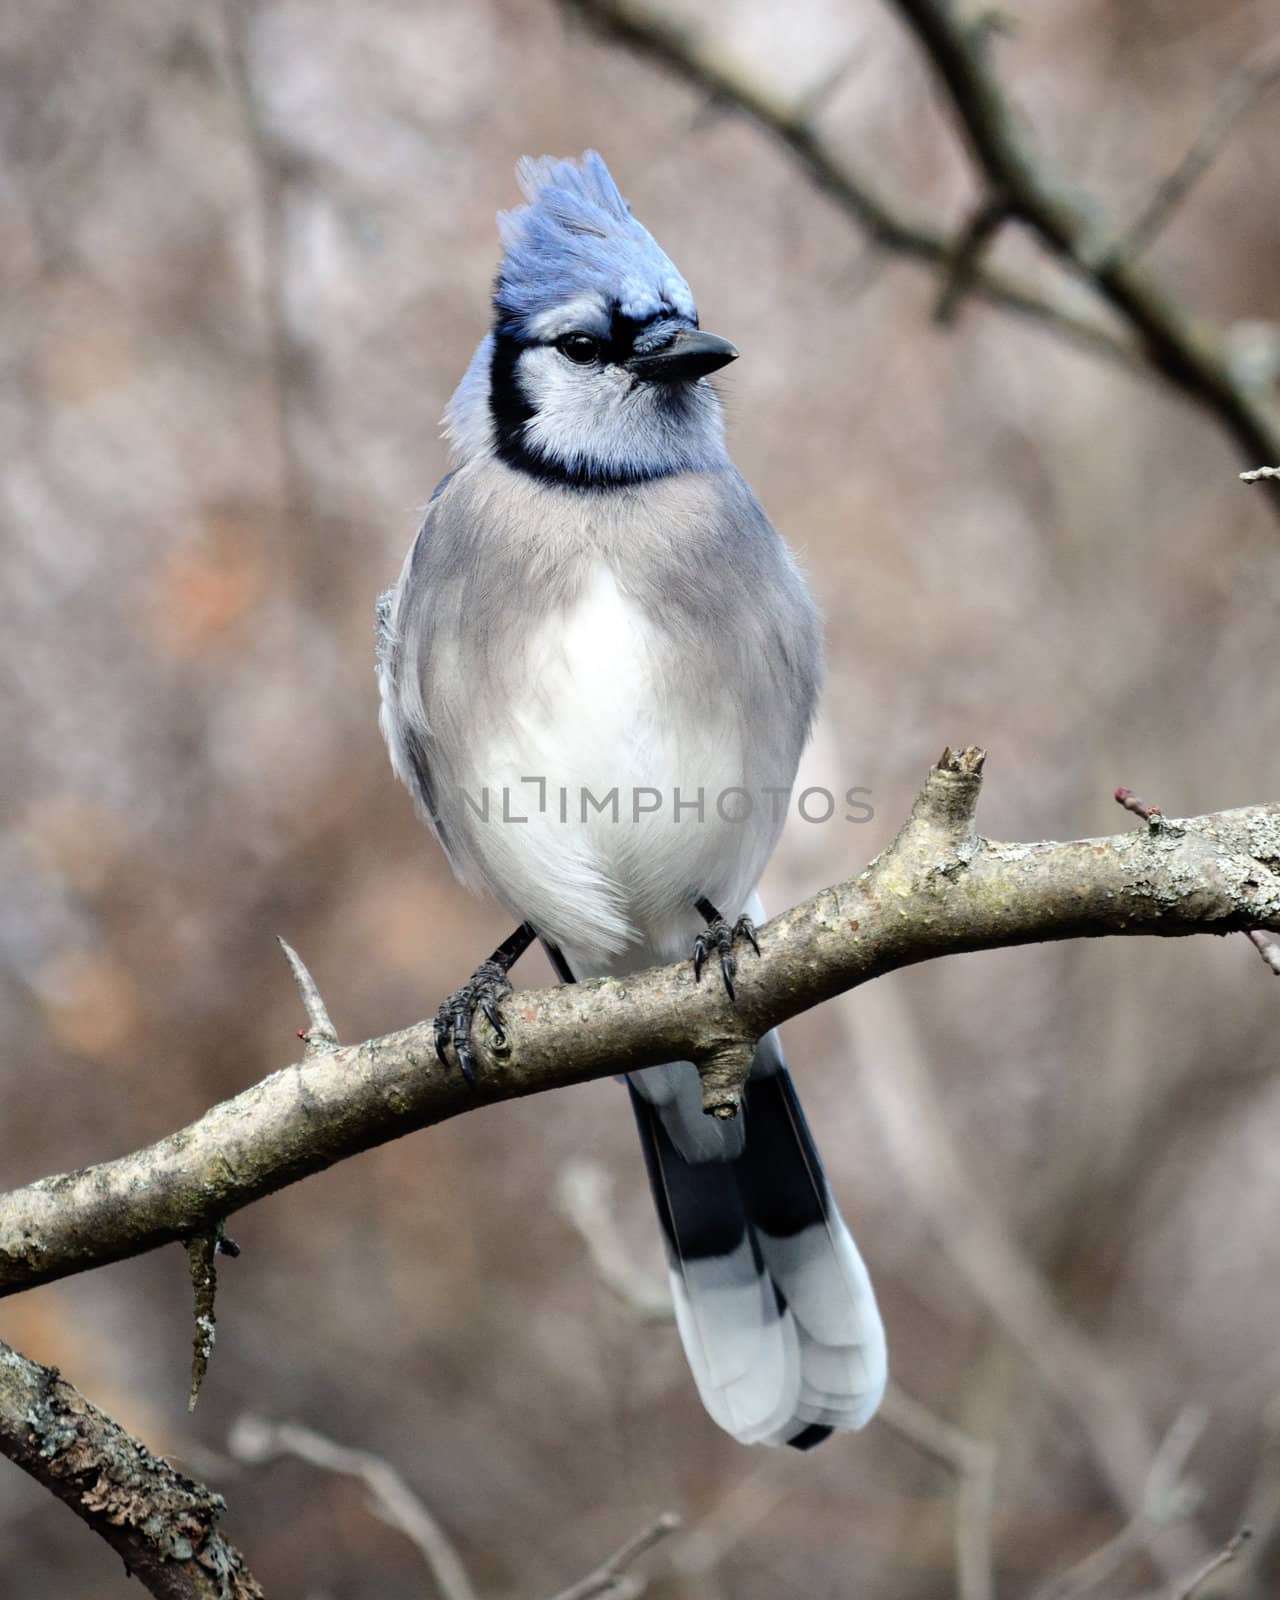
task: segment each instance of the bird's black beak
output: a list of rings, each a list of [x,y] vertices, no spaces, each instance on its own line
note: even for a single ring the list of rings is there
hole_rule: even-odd
[[[738,357],[736,346],[723,338],[697,330],[681,330],[674,333],[663,346],[632,357],[623,364],[626,370],[641,380],[657,382],[675,382],[696,379],[716,371]]]

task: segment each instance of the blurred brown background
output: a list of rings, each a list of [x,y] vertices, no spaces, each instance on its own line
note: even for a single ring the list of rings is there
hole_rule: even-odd
[[[502,913],[460,891],[391,775],[377,731],[371,615],[447,462],[436,421],[485,326],[498,208],[515,204],[514,159],[596,147],[742,360],[725,378],[733,454],[807,566],[828,622],[830,688],[801,781],[872,789],[872,823],[788,826],[766,893],[776,907],[849,873],[887,842],[944,742],[990,747],[984,829],[1021,838],[1118,831],[1117,782],[1184,814],[1280,797],[1275,669],[1280,526],[1214,422],[1156,385],[975,302],[950,333],[929,322],[937,286],[922,269],[875,253],[767,135],[532,0],[268,0],[244,5],[0,4],[0,526],[3,530],[0,878],[0,1184],[9,1185],[136,1148],[295,1057],[300,1009],[273,933],[298,944],[348,1040],[390,1030],[428,1012],[508,930]],[[661,1257],[627,1107],[612,1083],[485,1110],[344,1164],[233,1219],[243,1257],[223,1264],[218,1347],[197,1414],[186,1418],[190,1289],[177,1248],[3,1303],[0,1333],[229,1496],[228,1529],[273,1597],[392,1600],[435,1592],[410,1544],[369,1515],[359,1487],[292,1461],[239,1469],[226,1460],[227,1429],[243,1409],[300,1422],[392,1461],[454,1537],[482,1596],[534,1600],[568,1584],[664,1507],[706,1532],[653,1555],[657,1597],[950,1596],[953,1479],[882,1422],[806,1456],[737,1448],[704,1417],[670,1326],[644,1324],[603,1285],[555,1199],[567,1159],[603,1161],[639,1268],[659,1274]],[[1170,1562],[1280,1511],[1267,1407],[1280,1384],[1280,1118],[1275,987],[1244,939],[1066,945],[968,957],[900,974],[789,1026],[789,1053],[838,1190],[881,1291],[897,1380],[938,1414],[996,1446],[1000,1594],[1016,1597],[1117,1530],[1142,1487],[1144,1456],[1189,1403],[1204,1431],[1188,1470],[1204,1495]],[[1229,71],[1280,27],[1275,0],[1042,0],[998,48],[1002,76],[1060,163],[1122,219],[1133,214],[1205,120]],[[695,13],[756,76],[797,97],[848,59],[821,126],[916,211],[957,227],[976,189],[919,55],[880,0],[718,0]],[[1152,259],[1187,305],[1252,339],[1280,310],[1280,93],[1261,102],[1156,246]],[[0,1467],[0,1593],[26,1600],[113,1600],[137,1593],[103,1545],[16,1469]],[[1009,229],[994,255],[1057,284],[1028,239]],[[1152,1577],[1139,1562],[1113,1594]]]

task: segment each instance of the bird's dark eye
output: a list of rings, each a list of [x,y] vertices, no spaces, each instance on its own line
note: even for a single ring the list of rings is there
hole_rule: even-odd
[[[564,335],[556,341],[556,347],[564,356],[576,364],[585,365],[595,362],[599,356],[600,344],[598,340],[589,334],[579,331],[575,331]]]

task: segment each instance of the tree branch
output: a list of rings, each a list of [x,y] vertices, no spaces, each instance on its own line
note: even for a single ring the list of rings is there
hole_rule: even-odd
[[[1204,125],[1176,167],[1162,181],[1114,247],[1117,254],[1132,257],[1145,252],[1216,159],[1240,125],[1261,99],[1280,79],[1280,42],[1273,39],[1251,56],[1231,74]]]
[[[164,1460],[154,1456],[82,1396],[55,1369],[42,1367],[0,1342],[0,1451],[61,1499],[119,1553],[129,1571],[159,1600],[263,1600],[263,1591],[245,1567],[241,1556],[216,1529],[225,1506],[221,1497],[178,1473]]]
[[[1062,300],[1049,297],[1011,275],[979,264],[981,249],[965,249],[965,233],[957,240],[908,213],[824,136],[814,119],[829,80],[820,85],[819,94],[788,101],[772,84],[754,77],[725,54],[708,31],[676,22],[640,0],[561,0],[562,7],[604,36],[654,60],[718,102],[733,106],[787,146],[811,179],[877,246],[953,274],[958,260],[964,261],[964,291],[999,307],[1028,318],[1093,353],[1142,370],[1143,358],[1131,343],[1109,331],[1099,319],[1082,315]]]
[[[1153,1458],[1140,1503],[1131,1519],[1113,1536],[1063,1572],[1053,1575],[1033,1591],[1028,1600],[1084,1600],[1085,1596],[1099,1591],[1133,1556],[1147,1552],[1154,1539],[1169,1526],[1186,1518],[1196,1503],[1197,1493],[1185,1478],[1186,1466],[1208,1423],[1208,1414],[1202,1407],[1191,1405],[1179,1411]]]
[[[1249,931],[1247,936],[1253,944],[1267,967],[1274,974],[1280,976],[1280,942],[1272,935],[1255,929]]]
[[[906,1202],[937,1240],[946,1257],[1003,1334],[1027,1360],[1042,1389],[1081,1432],[1103,1486],[1127,1518],[1145,1505],[1155,1445],[1134,1388],[1091,1334],[1060,1303],[1053,1287],[991,1202],[975,1166],[943,1114],[933,1071],[917,1030],[916,1018],[898,986],[883,984],[832,1007],[844,1059],[860,1061],[860,1102],[889,1165],[897,1170]],[[1202,1551],[1179,1536],[1180,1550],[1159,1552],[1171,1560],[1170,1571],[1182,1572]]]
[[[193,1337],[191,1379],[187,1410],[194,1411],[206,1375],[214,1344],[216,1327],[215,1306],[217,1284],[216,1259],[220,1226],[189,1237],[185,1242],[193,1291],[195,1332]]]
[[[372,1453],[345,1447],[310,1429],[291,1423],[273,1424],[247,1413],[236,1421],[228,1445],[234,1460],[258,1465],[280,1455],[291,1455],[323,1471],[358,1479],[364,1485],[373,1514],[405,1536],[423,1556],[443,1600],[478,1600],[460,1555],[441,1525],[392,1465]]]
[[[715,983],[695,984],[689,963],[549,990],[521,992],[506,1004],[507,1043],[499,1050],[483,1025],[477,1038],[480,1090],[470,1092],[457,1070],[436,1061],[430,1022],[305,1059],[271,1075],[159,1143],[114,1161],[34,1183],[0,1197],[0,1295],[13,1293],[206,1231],[232,1212],[353,1154],[476,1107],[674,1059],[694,1060],[704,1074],[704,1105],[717,1114],[734,1114],[752,1042],[772,1026],[883,973],[946,954],[1056,939],[1123,934],[1190,935],[1280,928],[1280,805],[1246,808],[1093,840],[1010,845],[982,839],[973,829],[982,752],[944,753],[894,844],[862,873],[779,916],[762,930],[762,955],[743,964],[736,1006]]]
[[[1171,1600],[1191,1600],[1206,1581],[1224,1566],[1232,1562],[1243,1546],[1251,1537],[1251,1530],[1247,1527],[1240,1529],[1219,1551],[1186,1579],[1183,1583],[1177,1586],[1171,1596]]]
[[[995,1594],[992,1526],[997,1458],[994,1444],[971,1436],[930,1410],[891,1379],[886,1389],[879,1416],[881,1422],[950,1471],[956,1480],[955,1548],[956,1600],[992,1600]]]
[[[278,934],[277,939],[290,966],[308,1017],[308,1028],[297,1033],[305,1045],[304,1060],[338,1046],[339,1038],[318,987],[310,972],[294,948]]]
[[[941,326],[948,326],[956,321],[963,302],[972,288],[985,251],[989,248],[1003,225],[1013,215],[1007,198],[1002,195],[992,195],[979,205],[955,242],[950,270],[944,280],[934,312],[934,320]]]
[[[631,1600],[643,1593],[647,1585],[644,1579],[630,1575],[627,1571],[633,1562],[680,1527],[681,1519],[676,1514],[668,1512],[660,1515],[647,1527],[631,1538],[593,1572],[556,1596],[554,1600]]]
[[[732,61],[707,31],[664,15],[645,0],[561,0],[561,6],[605,36],[658,61],[718,101],[734,106],[787,145],[818,188],[828,194],[877,245],[941,268],[946,276],[938,308],[946,321],[966,292],[1019,313],[1095,352],[1158,374],[1217,419],[1249,459],[1280,459],[1280,413],[1237,375],[1217,333],[1185,311],[1149,271],[1135,260],[1130,238],[1102,220],[1097,201],[1072,189],[1035,146],[989,65],[990,15],[967,19],[950,0],[889,0],[934,62],[992,197],[955,239],[910,216],[820,133],[804,100],[796,102]],[[1099,321],[979,263],[983,248],[1005,218],[1024,220],[1118,314],[1137,342],[1114,335]],[[1267,81],[1269,57],[1248,78]],[[1265,486],[1280,509],[1280,481]]]
[[[1237,377],[1216,334],[1190,317],[1128,250],[1115,248],[1116,230],[1101,220],[1097,201],[1074,190],[1035,144],[989,64],[989,30],[968,25],[951,0],[889,0],[932,61],[988,186],[1037,232],[1048,247],[1072,264],[1138,335],[1153,366],[1194,402],[1213,413],[1250,460],[1280,458],[1280,415]],[[1269,485],[1280,508],[1280,485]]]

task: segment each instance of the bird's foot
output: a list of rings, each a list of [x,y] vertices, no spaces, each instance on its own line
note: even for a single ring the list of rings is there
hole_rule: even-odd
[[[506,969],[500,962],[490,959],[482,963],[465,983],[441,1003],[437,1010],[434,1023],[434,1039],[436,1054],[442,1064],[448,1065],[446,1049],[451,1045],[466,1082],[474,1087],[476,1082],[471,1041],[473,1021],[477,1010],[485,1016],[493,1030],[495,1046],[501,1047],[506,1041],[506,1034],[498,1004],[512,993],[512,988]]]
[[[495,1049],[505,1046],[507,1038],[498,1004],[512,993],[512,987],[508,979],[509,970],[537,936],[531,923],[525,922],[473,973],[470,979],[439,1006],[434,1023],[435,1052],[442,1064],[448,1065],[446,1050],[450,1043],[468,1085],[475,1086],[474,1058],[471,1046],[471,1032],[476,1010],[482,1011],[493,1031]]]
[[[741,939],[749,943],[758,957],[760,952],[754,925],[751,919],[743,913],[732,925],[706,900],[698,900],[697,909],[706,918],[707,926],[695,939],[692,955],[695,981],[700,981],[703,967],[712,951],[718,953],[721,972],[726,992],[731,1000],[735,999],[734,979],[737,973],[737,960],[734,948],[736,942]]]

